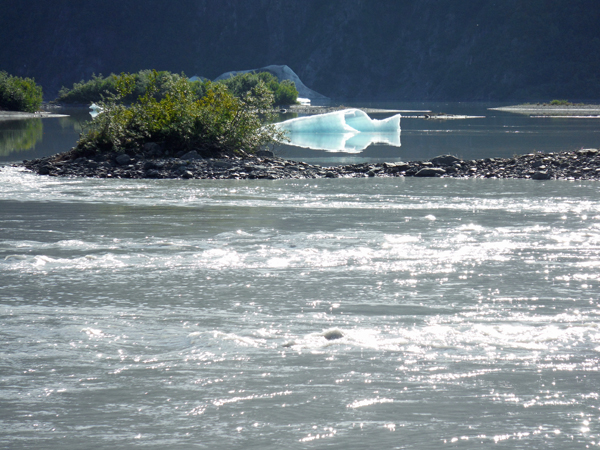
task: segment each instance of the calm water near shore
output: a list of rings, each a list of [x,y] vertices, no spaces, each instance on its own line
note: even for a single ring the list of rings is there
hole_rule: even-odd
[[[150,448],[155,449],[315,449],[328,448],[469,449],[494,448],[546,449],[597,448],[600,444],[600,196],[597,182],[466,179],[387,178],[243,181],[76,179],[38,176],[6,164],[0,171],[0,449]],[[401,148],[376,148],[359,155],[309,155],[313,162],[362,158],[414,160],[451,152],[466,158],[502,156],[533,151],[598,147],[596,122],[579,119],[540,119],[534,130],[525,126],[532,118],[500,114],[493,118],[446,122],[403,119]],[[4,162],[42,156],[79,133],[67,119],[44,119],[41,138],[38,125],[28,125],[38,142],[34,149],[1,154]],[[458,115],[462,105],[434,108]],[[329,341],[324,336],[332,330],[343,337]],[[305,150],[286,150],[300,158]]]
[[[599,147],[600,138],[600,119],[550,118],[532,118],[518,114],[487,110],[499,104],[471,103],[359,103],[346,106],[412,110],[428,110],[460,115],[485,116],[485,118],[460,120],[428,120],[403,117],[401,121],[400,147],[374,144],[359,154],[324,152],[286,145],[279,146],[274,150],[282,157],[326,165],[372,162],[425,160],[443,154],[452,154],[463,159],[475,159],[491,157],[509,157],[534,151],[551,152]],[[41,157],[68,150],[75,144],[81,131],[82,124],[91,119],[86,109],[74,109],[65,111],[72,117],[64,118],[19,120],[15,121],[0,121],[0,162],[14,162]],[[391,114],[371,114],[373,118],[384,118]],[[291,114],[285,114],[282,119],[292,118]]]

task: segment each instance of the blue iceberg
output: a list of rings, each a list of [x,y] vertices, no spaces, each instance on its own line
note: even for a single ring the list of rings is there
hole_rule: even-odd
[[[364,112],[358,109],[348,109],[324,114],[303,117],[292,119],[276,124],[279,129],[286,132],[287,136],[290,140],[289,145],[333,152],[359,153],[370,145],[376,143],[381,143],[393,146],[400,146],[400,114],[381,120],[372,119]]]

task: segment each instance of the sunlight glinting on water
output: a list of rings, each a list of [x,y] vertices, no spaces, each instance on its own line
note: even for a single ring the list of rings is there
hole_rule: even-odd
[[[0,261],[3,358],[0,364],[0,399],[12,414],[0,414],[0,425],[16,434],[51,436],[53,427],[75,442],[78,430],[67,429],[61,422],[79,414],[88,418],[87,438],[102,436],[110,422],[127,441],[173,445],[173,434],[202,436],[207,448],[243,448],[247,440],[356,448],[355,437],[375,437],[382,447],[397,447],[402,436],[413,434],[425,449],[450,445],[477,448],[494,444],[523,448],[566,448],[570,444],[597,445],[597,373],[600,369],[600,274],[600,204],[595,183],[535,183],[523,180],[337,180],[258,182],[190,182],[183,185],[168,181],[78,180],[35,177],[10,167],[0,171],[0,193],[4,209]],[[37,428],[18,411],[32,408]],[[52,414],[44,413],[51,399]]]

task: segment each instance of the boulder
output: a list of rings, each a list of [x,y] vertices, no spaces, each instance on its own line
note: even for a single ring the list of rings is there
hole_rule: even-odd
[[[274,153],[272,151],[264,150],[260,150],[256,152],[256,156],[258,157],[265,158],[270,158],[274,157]]]
[[[335,329],[331,329],[333,330],[328,330],[323,333],[323,337],[328,340],[335,340],[340,339],[344,337],[344,335],[342,331]]]
[[[131,161],[131,159],[129,155],[123,153],[123,154],[118,155],[115,159],[115,162],[119,165],[126,165],[130,163]]]
[[[148,178],[160,178],[161,176],[159,171],[155,169],[151,169],[147,171],[146,170],[145,177]]]
[[[212,167],[216,169],[228,169],[232,167],[232,163],[231,163],[227,161],[222,161],[216,160],[212,162]]]
[[[442,155],[434,158],[430,160],[430,162],[437,166],[450,166],[456,163],[461,161],[460,159],[454,156],[450,155]]]
[[[52,168],[52,166],[48,165],[41,165],[38,170],[38,174],[43,175],[48,175],[50,172]]]
[[[151,142],[144,144],[144,151],[147,157],[159,157],[163,155],[163,152],[159,144],[158,144],[154,142]]]
[[[421,169],[413,176],[418,177],[435,177],[440,176],[446,173],[446,171],[445,170],[440,168],[427,167],[422,169]]]
[[[532,179],[535,180],[548,180],[552,178],[552,174],[550,172],[546,171],[535,171],[531,176]]]
[[[181,156],[180,159],[185,160],[191,161],[194,160],[199,160],[203,159],[201,155],[200,156],[196,150],[191,150],[193,151],[190,151]]]
[[[405,171],[409,169],[410,165],[406,163],[402,162],[392,163],[387,163],[387,162],[383,164],[383,166],[386,171],[391,173]]]

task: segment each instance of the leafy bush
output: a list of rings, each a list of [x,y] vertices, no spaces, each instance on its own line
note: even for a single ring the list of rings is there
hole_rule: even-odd
[[[561,100],[555,99],[550,102],[550,105],[557,106],[567,106],[572,105],[570,104],[572,103],[567,100]]]
[[[105,78],[100,75],[93,74],[91,79],[86,82],[82,80],[80,83],[74,83],[72,90],[62,86],[59,92],[58,96],[55,101],[62,103],[79,103],[88,104],[94,102],[102,101],[102,96],[112,95],[116,94],[116,88],[114,78],[111,76]]]
[[[91,80],[75,83],[71,89],[64,87],[60,90],[58,96],[55,101],[59,103],[74,104],[84,104],[97,103],[106,98],[117,95],[117,76],[112,74],[107,77],[93,74]],[[158,72],[150,70],[143,70],[135,74],[130,75],[134,81],[134,86],[130,93],[121,98],[121,101],[125,103],[131,103],[135,101],[144,94],[151,78],[153,79],[159,96],[165,94],[168,84],[178,75],[165,71]],[[193,88],[200,98],[204,94],[202,82],[197,81],[192,83]]]
[[[43,98],[43,94],[41,86],[37,85],[34,79],[12,76],[3,71],[0,74],[0,109],[4,109],[12,111],[36,112],[41,106]]]
[[[235,96],[240,97],[250,90],[260,82],[264,83],[267,88],[274,94],[274,105],[284,105],[295,104],[298,96],[298,92],[293,81],[289,80],[284,80],[280,83],[276,77],[270,73],[266,72],[248,72],[230,77],[229,79],[221,80],[220,83],[224,84]]]
[[[282,105],[295,104],[298,96],[294,82],[286,79],[280,83],[275,76],[267,72],[249,73],[240,74],[219,82],[225,86],[235,96],[240,98],[252,90],[261,81],[273,95],[275,105]],[[84,104],[97,103],[106,98],[117,95],[116,75],[112,74],[107,77],[94,74],[90,80],[75,83],[71,89],[63,87],[55,101],[59,103],[74,104]],[[134,79],[134,86],[130,93],[119,99],[128,104],[133,102],[145,93],[151,77],[153,77],[158,97],[164,96],[168,86],[178,75],[165,71],[158,72],[150,70],[144,70],[130,76]],[[203,97],[206,93],[206,83],[201,81],[194,81],[189,83],[197,98]]]
[[[275,96],[275,105],[289,105],[297,103],[298,93],[294,82],[290,80],[282,80],[274,94]]]
[[[258,83],[238,99],[221,83],[202,83],[203,96],[198,98],[198,86],[183,76],[174,75],[161,86],[161,73],[153,71],[150,75],[143,95],[128,108],[123,103],[123,99],[131,95],[136,87],[137,80],[135,75],[123,74],[115,78],[116,94],[98,104],[104,109],[89,126],[78,142],[76,149],[83,153],[112,151],[134,153],[142,152],[144,144],[151,142],[160,143],[172,155],[185,151],[194,150],[203,155],[239,154],[252,153],[282,137],[281,133],[272,125],[263,126],[263,121],[270,118],[274,97],[262,81]]]

